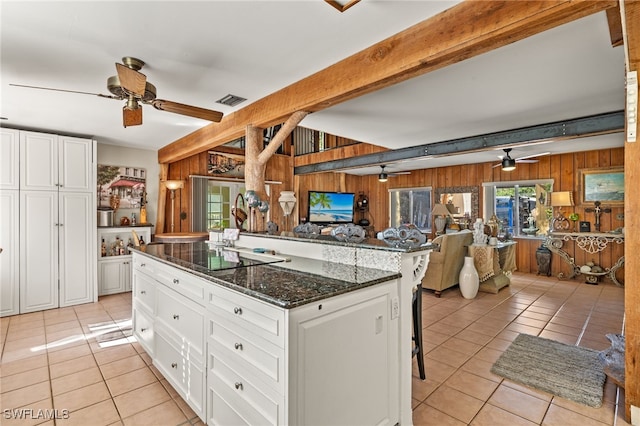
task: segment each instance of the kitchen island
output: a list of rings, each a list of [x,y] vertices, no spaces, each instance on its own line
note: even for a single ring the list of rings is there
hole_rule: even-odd
[[[204,242],[150,245],[133,253],[134,333],[157,367],[203,420],[211,424],[411,424],[411,288],[424,272],[430,247],[410,251],[364,245],[349,245],[266,237],[242,233],[233,250]],[[264,254],[254,253],[252,249],[266,246],[270,249]]]

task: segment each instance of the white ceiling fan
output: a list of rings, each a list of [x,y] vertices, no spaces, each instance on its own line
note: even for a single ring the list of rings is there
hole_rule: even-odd
[[[499,163],[495,164],[492,168],[500,167],[501,165],[503,171],[513,171],[516,167],[516,163],[535,163],[540,160],[533,158],[543,156],[551,154],[550,152],[546,152],[535,154],[530,155],[514,159],[510,157],[509,152],[513,149],[509,148],[503,149],[506,155],[497,157],[502,161]]]
[[[381,171],[378,175],[378,180],[381,182],[386,182],[388,178],[388,177],[392,177],[402,175],[407,175],[411,173],[407,171],[405,172],[395,172],[387,173],[385,170],[386,165],[381,165]]]

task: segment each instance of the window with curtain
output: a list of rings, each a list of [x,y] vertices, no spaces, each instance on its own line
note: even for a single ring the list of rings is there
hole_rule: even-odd
[[[432,187],[423,187],[421,188],[395,189],[389,189],[390,199],[390,226],[395,227],[402,225],[414,224],[422,233],[431,233]]]
[[[535,180],[533,181],[491,182],[483,183],[484,193],[484,210],[485,222],[494,214],[498,217],[500,233],[508,233],[514,236],[523,237],[532,237],[544,235],[548,232],[552,213],[551,207],[547,206],[547,197],[552,190],[553,180]]]

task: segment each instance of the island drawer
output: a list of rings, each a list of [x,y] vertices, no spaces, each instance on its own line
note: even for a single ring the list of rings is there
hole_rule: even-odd
[[[284,405],[282,396],[269,392],[263,392],[258,385],[237,372],[230,366],[218,358],[211,356],[209,362],[207,389],[208,395],[208,423],[216,425],[225,425],[229,424],[240,425],[244,424],[251,425],[275,425],[284,424]]]
[[[159,288],[157,294],[157,308],[156,321],[168,328],[183,342],[182,345],[195,355],[199,355],[199,359],[202,359],[204,352],[204,309],[198,305],[187,299],[174,294],[169,289]]]
[[[194,301],[198,303],[204,303],[205,293],[205,284],[202,279],[180,270],[174,266],[166,265],[158,261],[142,256],[134,256],[134,267],[136,271],[139,271],[152,277],[159,282]]]
[[[182,397],[187,402],[200,418],[205,419],[206,417],[204,402],[206,383],[205,369],[202,362],[196,362],[191,359],[186,352],[183,346],[166,335],[161,330],[156,333],[156,346],[155,357],[153,363],[163,375]]]
[[[133,312],[133,329],[134,335],[138,341],[148,354],[152,357],[154,356],[154,338],[153,319],[142,307],[134,307]]]
[[[145,307],[151,314],[155,313],[155,297],[157,282],[147,274],[137,273],[139,272],[134,270],[132,288],[134,305],[140,305]]]
[[[229,322],[214,315],[210,315],[208,320],[209,326],[208,350],[216,356],[222,358],[241,372],[258,377],[266,384],[281,394],[285,392],[285,370],[284,349],[240,327],[235,327]]]
[[[211,285],[208,290],[208,301],[207,307],[209,311],[231,322],[235,325],[242,327],[282,348],[284,347],[285,314],[284,309],[275,307],[232,290],[230,290],[218,285]]]

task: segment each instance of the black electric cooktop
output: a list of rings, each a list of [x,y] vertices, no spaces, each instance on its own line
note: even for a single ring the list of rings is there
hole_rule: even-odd
[[[192,243],[183,243],[151,244],[147,245],[144,251],[149,254],[155,256],[168,262],[192,269],[202,272],[207,272],[224,270],[283,262],[281,258],[265,256],[258,256],[226,250],[206,242],[196,242]]]

